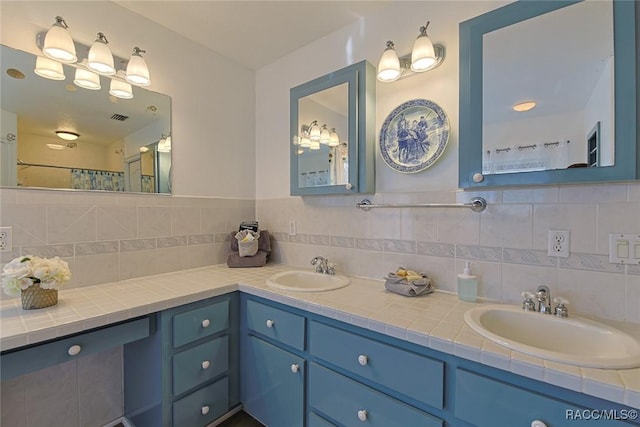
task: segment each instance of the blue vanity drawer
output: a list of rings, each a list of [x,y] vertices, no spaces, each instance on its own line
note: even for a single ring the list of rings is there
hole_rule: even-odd
[[[358,427],[364,425],[375,427],[406,427],[410,426],[431,427],[443,427],[443,421],[417,409],[328,369],[311,362],[309,374],[309,405],[311,409],[327,416],[346,427]]]
[[[248,328],[299,350],[304,350],[305,344],[305,318],[301,316],[267,305],[252,300],[248,300],[246,314]]]
[[[205,426],[228,411],[228,397],[229,391],[228,378],[226,377],[208,386],[204,387],[173,403],[173,427],[194,427]]]
[[[337,427],[332,423],[326,420],[315,413],[314,412],[310,412],[309,416],[309,420],[308,427]]]
[[[514,426],[529,426],[535,420],[540,420],[550,427],[559,426],[594,426],[621,427],[629,425],[619,421],[587,419],[577,420],[567,418],[567,409],[575,412],[581,408],[574,404],[560,401],[498,381],[481,376],[461,369],[457,369],[455,384],[455,415],[457,419],[464,420],[477,427]]]
[[[314,321],[312,321],[310,331],[310,350],[311,354],[360,376],[376,382],[419,401],[439,409],[443,409],[444,377],[444,363],[403,349]]]
[[[204,337],[226,330],[229,326],[229,297],[206,306],[177,314],[173,318],[173,347],[176,348]]]
[[[71,360],[75,358],[95,353],[141,339],[149,336],[152,328],[152,323],[149,317],[138,319],[78,334],[47,343],[40,344],[35,346],[5,353],[0,356],[1,372],[2,381],[8,379]]]
[[[176,396],[194,387],[227,371],[229,366],[229,339],[226,335],[211,341],[206,342],[197,346],[174,355],[172,359],[173,371],[173,394]]]

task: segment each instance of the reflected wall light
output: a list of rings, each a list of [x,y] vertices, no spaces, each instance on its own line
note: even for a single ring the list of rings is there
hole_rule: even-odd
[[[420,32],[415,42],[411,53],[400,57],[396,53],[393,41],[387,41],[386,48],[379,60],[377,71],[377,79],[382,82],[391,82],[418,73],[427,71],[435,68],[441,64],[445,57],[445,47],[439,44],[433,44],[427,34],[427,28],[430,22],[420,28]]]
[[[132,86],[124,78],[124,71],[119,70],[115,76],[111,80],[109,94],[122,99],[132,99],[133,97]]]
[[[75,45],[68,31],[68,27],[64,19],[60,16],[55,17],[55,22],[45,35],[42,50],[45,56],[63,63],[75,63],[77,60]]]
[[[158,142],[157,149],[158,152],[161,152],[166,153],[171,151],[171,135],[169,135],[165,136],[164,133],[161,138]]]
[[[106,37],[102,32],[98,32],[97,37],[90,49],[88,54],[87,63],[88,68],[95,72],[105,75],[112,75],[116,74],[116,70],[114,66],[114,61],[112,52],[108,45],[108,41]]]
[[[335,128],[328,129],[330,128],[325,124],[320,127],[316,119],[309,124],[301,125],[300,132],[301,136],[294,138],[294,144],[298,145],[302,148],[308,148],[311,150],[319,150],[322,144],[332,148],[338,147],[340,144],[340,139]]]
[[[53,80],[65,80],[65,75],[63,69],[62,63],[58,62],[47,57],[38,56],[36,60],[36,65],[34,69],[34,73],[42,77]]]
[[[76,69],[75,73],[75,77],[73,83],[78,86],[86,89],[93,90],[97,90],[101,89],[100,76],[86,68],[86,60],[83,60],[82,64]]]

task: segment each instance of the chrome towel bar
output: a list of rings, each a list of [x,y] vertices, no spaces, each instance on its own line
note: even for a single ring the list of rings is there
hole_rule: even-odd
[[[455,204],[397,204],[372,204],[370,200],[366,199],[356,204],[356,207],[364,211],[368,211],[373,208],[469,208],[475,212],[481,212],[486,209],[487,205],[486,200],[480,197],[474,197],[469,203]]]

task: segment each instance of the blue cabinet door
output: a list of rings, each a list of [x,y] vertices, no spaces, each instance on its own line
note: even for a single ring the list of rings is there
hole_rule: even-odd
[[[241,373],[243,402],[245,410],[265,425],[277,427],[300,427],[304,425],[304,382],[305,360],[253,336],[247,337],[246,354],[243,358],[244,364]]]

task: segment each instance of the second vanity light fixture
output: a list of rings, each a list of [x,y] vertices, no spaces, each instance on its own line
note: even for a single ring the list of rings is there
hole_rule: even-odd
[[[400,57],[397,55],[393,41],[387,41],[386,48],[381,57],[378,63],[377,74],[377,79],[382,82],[393,82],[403,77],[433,69],[440,65],[444,59],[445,55],[445,47],[439,44],[433,44],[427,34],[427,29],[430,23],[428,21],[425,26],[420,27],[420,32],[414,44],[411,54]]]
[[[311,150],[320,150],[320,144],[326,145],[332,148],[337,147],[340,143],[338,134],[334,128],[329,129],[325,123],[320,127],[316,119],[308,125],[301,125],[301,133],[302,137],[297,141],[299,146],[303,148],[308,148]]]
[[[65,80],[62,64],[70,64],[76,68],[75,75],[73,82],[78,86],[86,89],[97,90],[101,88],[99,75],[109,76],[111,80],[109,94],[118,98],[127,99],[133,98],[132,85],[148,87],[151,83],[149,70],[146,63],[141,54],[146,52],[138,47],[134,47],[132,55],[127,64],[126,70],[116,70],[114,63],[114,58],[105,35],[101,32],[97,32],[97,37],[89,50],[87,58],[78,63],[75,43],[68,31],[68,26],[62,16],[57,16],[54,23],[44,36],[40,33],[35,40],[45,56],[37,58],[34,72],[39,76],[55,80]]]

